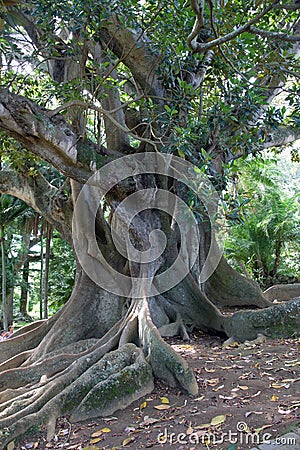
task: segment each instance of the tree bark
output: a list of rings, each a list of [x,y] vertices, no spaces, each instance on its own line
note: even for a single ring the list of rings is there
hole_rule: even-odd
[[[28,290],[29,272],[30,262],[29,264],[29,259],[27,259],[24,264],[22,272],[22,283],[21,287],[20,304],[19,309],[20,315],[21,317],[26,319],[29,317],[28,312]]]
[[[7,306],[6,285],[6,267],[5,246],[4,233],[5,231],[3,225],[1,228],[0,238],[1,240],[1,251],[2,273],[2,310],[3,326],[4,330],[8,330],[8,315]]]
[[[46,228],[46,242],[45,257],[45,261],[44,282],[44,319],[48,319],[48,293],[49,273],[50,263],[51,241],[53,228],[47,221]]]

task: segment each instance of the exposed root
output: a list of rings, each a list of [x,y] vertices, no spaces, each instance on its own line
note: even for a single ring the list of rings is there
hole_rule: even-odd
[[[135,400],[152,391],[154,387],[152,372],[151,368],[145,360],[143,352],[133,344],[126,344],[119,349],[107,355],[99,362],[98,366],[93,366],[85,376],[84,384],[77,379],[75,389],[69,388],[73,391],[69,398],[69,402],[74,394],[76,399],[79,391],[85,393],[89,382],[91,388],[71,416],[71,420],[80,420],[92,417],[108,415],[119,409],[123,409]]]
[[[300,283],[296,283],[292,284],[280,284],[272,286],[265,291],[264,292],[264,297],[268,300],[272,302],[276,300],[279,301],[284,301],[292,299],[300,296]]]
[[[198,386],[195,378],[191,370],[181,356],[176,353],[161,337],[157,329],[153,323],[149,311],[147,302],[144,298],[143,302],[140,300],[138,319],[139,317],[139,337],[145,353],[152,368],[155,376],[165,381],[168,385],[175,386],[182,388],[192,395],[196,395],[198,392]]]
[[[178,335],[180,335],[183,340],[189,340],[189,336],[186,329],[181,316],[178,312],[177,314],[176,321],[168,324],[163,325],[158,329],[161,336],[164,337],[172,337]]]
[[[228,317],[224,317],[224,328],[228,336],[233,336],[237,341],[242,342],[249,340],[253,340],[257,338],[260,333],[268,337],[290,337],[299,334],[300,326],[300,297],[281,304],[271,306],[271,307],[261,310],[253,310],[239,311]]]
[[[52,327],[53,323],[53,317],[47,321],[44,321],[36,327],[30,327],[34,324],[31,324],[25,327],[28,330],[23,333],[15,333],[11,338],[1,342],[0,363],[2,363],[10,359],[23,352],[36,348]]]
[[[33,349],[21,353],[0,364],[0,379],[1,377],[1,372],[18,367],[19,367],[30,357],[34,350],[35,349]]]
[[[73,412],[72,420],[81,420],[85,418],[110,414],[121,407],[125,407],[140,396],[150,392],[153,388],[153,379],[150,366],[146,363],[142,351],[132,344],[127,344],[121,348],[106,355],[102,359],[95,361],[95,354],[90,358],[86,358],[77,365],[76,370],[71,370],[67,376],[64,372],[55,382],[49,382],[39,388],[33,390],[29,405],[16,412],[20,405],[18,401],[10,404],[5,412],[10,415],[4,419],[0,420],[1,431],[0,436],[0,442],[2,446],[24,433],[32,426],[46,420],[49,427],[48,432],[48,440],[53,432],[56,418],[66,412]],[[72,380],[70,384],[70,373],[72,373]],[[24,397],[21,402],[24,407]]]

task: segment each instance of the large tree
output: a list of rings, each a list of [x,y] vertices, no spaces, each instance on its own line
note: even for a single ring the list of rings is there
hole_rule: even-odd
[[[21,198],[55,227],[74,247],[77,259],[77,273],[73,293],[65,306],[48,320],[31,324],[17,332],[13,338],[1,344],[1,441],[3,446],[37,422],[47,421],[49,439],[59,416],[69,411],[73,420],[109,414],[153,389],[153,375],[195,394],[198,385],[186,363],[163,341],[162,336],[180,333],[184,338],[192,327],[241,340],[256,338],[258,333],[288,335],[299,329],[299,299],[274,307],[262,296],[257,284],[236,273],[221,256],[215,236],[215,227],[220,226],[215,203],[224,186],[224,173],[234,159],[272,147],[290,144],[300,137],[299,114],[298,56],[300,36],[299,3],[293,0],[257,1],[178,0],[158,2],[154,0],[93,1],[87,0],[73,2],[34,0],[25,4],[2,1],[0,120],[3,160],[0,176],[0,191]],[[255,306],[260,309],[223,316],[217,305]],[[46,167],[42,160],[53,166],[66,178],[62,185],[55,184],[40,167]]]

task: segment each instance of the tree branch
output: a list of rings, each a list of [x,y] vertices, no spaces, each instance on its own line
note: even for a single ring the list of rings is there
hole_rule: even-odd
[[[282,9],[286,10],[295,11],[300,9],[300,3],[295,0],[295,4],[280,4],[275,6],[274,9]]]
[[[87,102],[79,100],[73,100],[68,102],[49,112],[48,114],[51,118],[58,113],[74,106],[77,106],[93,110],[99,112],[108,118],[109,118],[112,123],[117,127],[135,139],[149,144],[156,148],[156,145],[160,145],[163,143],[158,140],[153,140],[149,139],[139,136],[131,131],[126,125],[123,125],[117,121],[113,115],[114,109],[112,112],[96,106]]]
[[[278,147],[287,145],[291,144],[300,139],[300,127],[284,126],[279,126],[271,131],[267,132],[265,140],[262,144],[262,147],[265,149],[273,147]]]
[[[146,43],[146,38],[142,39],[143,33],[138,34],[127,28],[119,21],[116,14],[112,14],[106,22],[102,22],[102,27],[100,31],[101,37],[105,43],[130,70],[133,76],[143,90],[145,94],[152,95],[160,97],[164,97],[164,89],[158,78],[156,71],[159,61],[159,57],[151,52]]]
[[[67,176],[85,182],[91,174],[88,164],[77,161],[77,146],[79,139],[69,126],[61,116],[49,117],[46,110],[27,98],[10,93],[8,89],[0,88],[0,128],[19,142],[31,152],[55,166],[61,172]]]
[[[289,42],[296,42],[300,41],[300,35],[291,35],[287,33],[275,32],[265,30],[250,26],[248,30],[250,32],[254,34],[262,36],[268,38],[268,39],[281,40]]]
[[[187,39],[188,46],[193,49],[197,44],[196,39],[199,33],[203,27],[204,25],[204,20],[203,16],[204,10],[204,0],[190,0],[191,6],[192,9],[196,16],[193,28]]]
[[[249,27],[256,23],[270,11],[276,6],[279,0],[275,0],[272,4],[267,7],[260,13],[252,19],[245,24],[224,36],[220,37],[208,42],[204,43],[199,43],[194,40],[190,43],[190,47],[194,52],[198,52],[202,53],[207,50],[224,43],[229,41],[243,33],[248,31]]]
[[[18,173],[12,170],[0,170],[0,192],[14,196],[22,200],[36,211],[50,223],[54,225],[59,231],[61,231],[66,239],[71,240],[71,228],[72,206],[68,200],[62,198],[59,190],[52,185],[40,174],[34,177],[29,176],[26,174],[19,172]]]

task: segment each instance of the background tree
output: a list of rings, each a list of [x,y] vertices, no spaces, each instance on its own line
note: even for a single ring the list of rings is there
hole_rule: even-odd
[[[124,406],[153,388],[153,375],[194,395],[197,391],[196,380],[184,361],[163,340],[161,335],[180,333],[185,336],[190,326],[244,340],[255,338],[260,331],[268,335],[289,335],[299,328],[299,299],[274,308],[263,296],[257,284],[236,273],[223,258],[210,278],[204,281],[200,279],[213,237],[203,205],[178,178],[185,161],[195,164],[199,191],[203,173],[220,192],[225,186],[224,169],[233,159],[268,148],[289,144],[299,138],[299,87],[297,70],[299,47],[299,4],[293,1],[251,2],[240,0],[230,2],[194,1],[150,1],[94,2],[87,0],[74,3],[33,1],[2,9],[3,27],[1,42],[2,58],[0,101],[0,118],[6,162],[0,174],[0,191],[21,198],[57,229],[72,245],[72,230],[86,247],[84,256],[91,264],[87,275],[78,259],[74,290],[67,304],[49,320],[35,323],[16,333],[15,338],[1,344],[2,372],[0,376],[4,404],[1,423],[3,445],[38,421],[45,420],[51,437],[57,417],[69,411],[73,420],[111,413],[115,409]],[[179,278],[194,248],[185,249],[176,222],[179,199],[183,199],[195,213],[195,223],[200,235],[199,251],[193,268],[184,278]],[[92,213],[93,197],[82,187],[97,168],[108,169],[111,160],[116,170],[106,180],[108,184],[120,173],[132,167],[126,180],[114,184],[100,204],[95,218]],[[143,195],[145,188],[156,202],[162,189],[177,199],[164,204],[171,208],[171,215],[153,206],[132,217],[127,242],[122,241],[122,231],[128,230],[126,201],[134,194]],[[116,271],[128,280],[129,293],[116,283],[121,290],[114,294],[100,287],[103,280],[90,278],[99,266],[113,285]],[[133,261],[128,252],[133,248],[141,253],[155,250],[163,233],[166,239],[166,251],[148,264]],[[181,281],[176,286],[162,293],[159,275],[175,262],[179,261],[180,270],[169,274]],[[237,312],[231,316],[223,316],[214,304],[270,307],[262,310]],[[39,169],[45,160],[65,177],[64,184],[57,185]],[[169,165],[163,154],[179,156],[173,160],[165,177],[158,170]],[[73,216],[77,198],[83,198],[84,213]],[[128,164],[118,166],[118,157],[129,155]],[[147,158],[151,160],[154,173],[147,171],[145,165]],[[284,108],[276,103],[278,95],[290,107]],[[150,290],[158,287],[160,295],[148,295]],[[95,229],[88,235],[87,226],[95,223]],[[160,230],[151,241],[151,230]],[[212,193],[202,187],[209,200]],[[108,264],[99,258],[100,249]]]
[[[278,171],[279,167],[274,159],[255,158],[242,162],[236,162],[232,168],[232,179],[231,188],[225,196],[229,200],[227,215],[231,222],[230,233],[226,245],[227,255],[238,263],[243,272],[254,277],[266,287],[275,282],[279,267],[284,275],[292,275],[295,264],[290,265],[293,260],[297,261],[299,237],[299,195],[285,192],[284,188],[288,183],[287,179],[282,179]]]
[[[8,325],[13,321],[13,296],[9,295],[8,296],[7,276],[7,259],[6,255],[9,249],[5,247],[5,239],[7,235],[9,226],[11,226],[14,221],[21,216],[28,207],[23,201],[8,195],[1,195],[0,204],[0,224],[1,246],[2,285],[2,306],[3,328],[8,331]],[[11,290],[12,286],[10,286]]]

